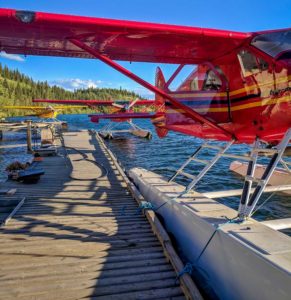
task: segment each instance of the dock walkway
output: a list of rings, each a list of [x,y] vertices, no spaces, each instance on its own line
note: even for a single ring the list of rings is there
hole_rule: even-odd
[[[9,181],[1,186],[7,188],[17,188],[17,192],[12,196],[5,196],[5,199],[25,199],[24,203],[9,222],[0,229],[0,299],[119,299],[185,299],[177,280],[173,267],[166,259],[161,245],[144,215],[136,213],[138,205],[126,188],[126,183],[97,136],[86,132],[70,133],[63,135],[66,148],[60,147],[59,156],[45,158],[41,165],[45,172],[38,184],[28,185]]]

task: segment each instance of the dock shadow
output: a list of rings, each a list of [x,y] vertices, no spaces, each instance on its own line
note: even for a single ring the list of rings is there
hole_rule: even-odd
[[[18,187],[18,194],[25,194],[27,198],[26,202],[8,225],[0,230],[2,242],[0,246],[0,254],[4,263],[2,264],[4,277],[1,277],[2,284],[12,287],[12,293],[18,292],[24,297],[28,295],[41,293],[41,299],[55,298],[62,299],[96,298],[101,299],[128,299],[153,299],[163,297],[181,297],[182,293],[176,280],[174,271],[165,258],[161,247],[144,216],[137,213],[137,205],[135,201],[129,194],[121,177],[113,163],[109,161],[105,150],[101,147],[95,135],[91,134],[89,138],[92,149],[83,149],[84,154],[92,154],[95,161],[103,165],[109,173],[95,180],[78,180],[69,178],[71,170],[64,157],[49,158],[45,161],[43,166],[46,171],[44,178],[33,188],[22,190]],[[16,285],[21,281],[21,288]]]

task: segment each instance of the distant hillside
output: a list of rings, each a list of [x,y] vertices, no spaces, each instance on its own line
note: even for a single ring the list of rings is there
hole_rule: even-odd
[[[56,86],[50,86],[47,82],[35,81],[31,78],[21,73],[17,70],[10,70],[5,66],[3,67],[0,63],[0,106],[5,105],[26,105],[30,106],[33,105],[32,100],[36,98],[57,99],[84,99],[119,100],[117,99],[127,100],[131,100],[141,96],[134,93],[134,92],[122,89],[98,88],[78,89],[72,92]],[[27,112],[15,110],[11,111],[0,111],[0,117],[21,115],[27,114]],[[77,112],[76,108],[75,110],[70,112]]]

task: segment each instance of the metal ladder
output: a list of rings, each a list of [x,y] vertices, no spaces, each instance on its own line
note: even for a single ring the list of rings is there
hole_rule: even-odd
[[[272,149],[261,149],[258,141],[256,141],[253,149],[251,154],[251,158],[248,167],[246,175],[239,207],[238,214],[239,218],[242,220],[249,218],[254,210],[271,177],[280,161],[286,171],[290,172],[288,166],[290,163],[283,161],[282,157],[291,139],[291,128],[286,133],[280,144],[276,148]],[[254,179],[254,173],[255,171],[257,158],[259,153],[267,153],[272,154],[270,161],[265,170],[260,180]],[[254,182],[257,182],[254,192],[250,195],[251,188]]]
[[[178,197],[182,196],[188,193],[203,177],[213,166],[222,156],[224,156],[236,158],[241,158],[240,156],[232,155],[226,155],[225,153],[230,147],[234,142],[234,140],[231,140],[231,141],[227,143],[223,146],[211,145],[207,142],[197,148],[196,150],[185,162],[168,181],[168,182],[172,182],[178,175],[181,175],[192,180],[185,189]],[[199,163],[205,165],[198,175],[195,176],[184,171],[184,169],[192,162],[194,162]],[[205,148],[217,150],[218,151],[214,158],[210,160],[203,160],[198,158],[198,156]]]

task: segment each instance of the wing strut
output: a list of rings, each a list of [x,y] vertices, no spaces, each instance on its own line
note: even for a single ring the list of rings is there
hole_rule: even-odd
[[[149,90],[153,92],[158,94],[166,99],[176,107],[183,110],[184,114],[196,121],[206,124],[211,127],[221,132],[230,139],[233,139],[233,135],[223,128],[215,123],[207,119],[192,109],[181,103],[166,93],[162,90],[149,83],[141,78],[120,65],[106,56],[103,55],[83,42],[77,39],[72,39],[69,39],[69,41],[76,46],[82,49],[93,56],[102,61],[116,70],[138,83]]]

